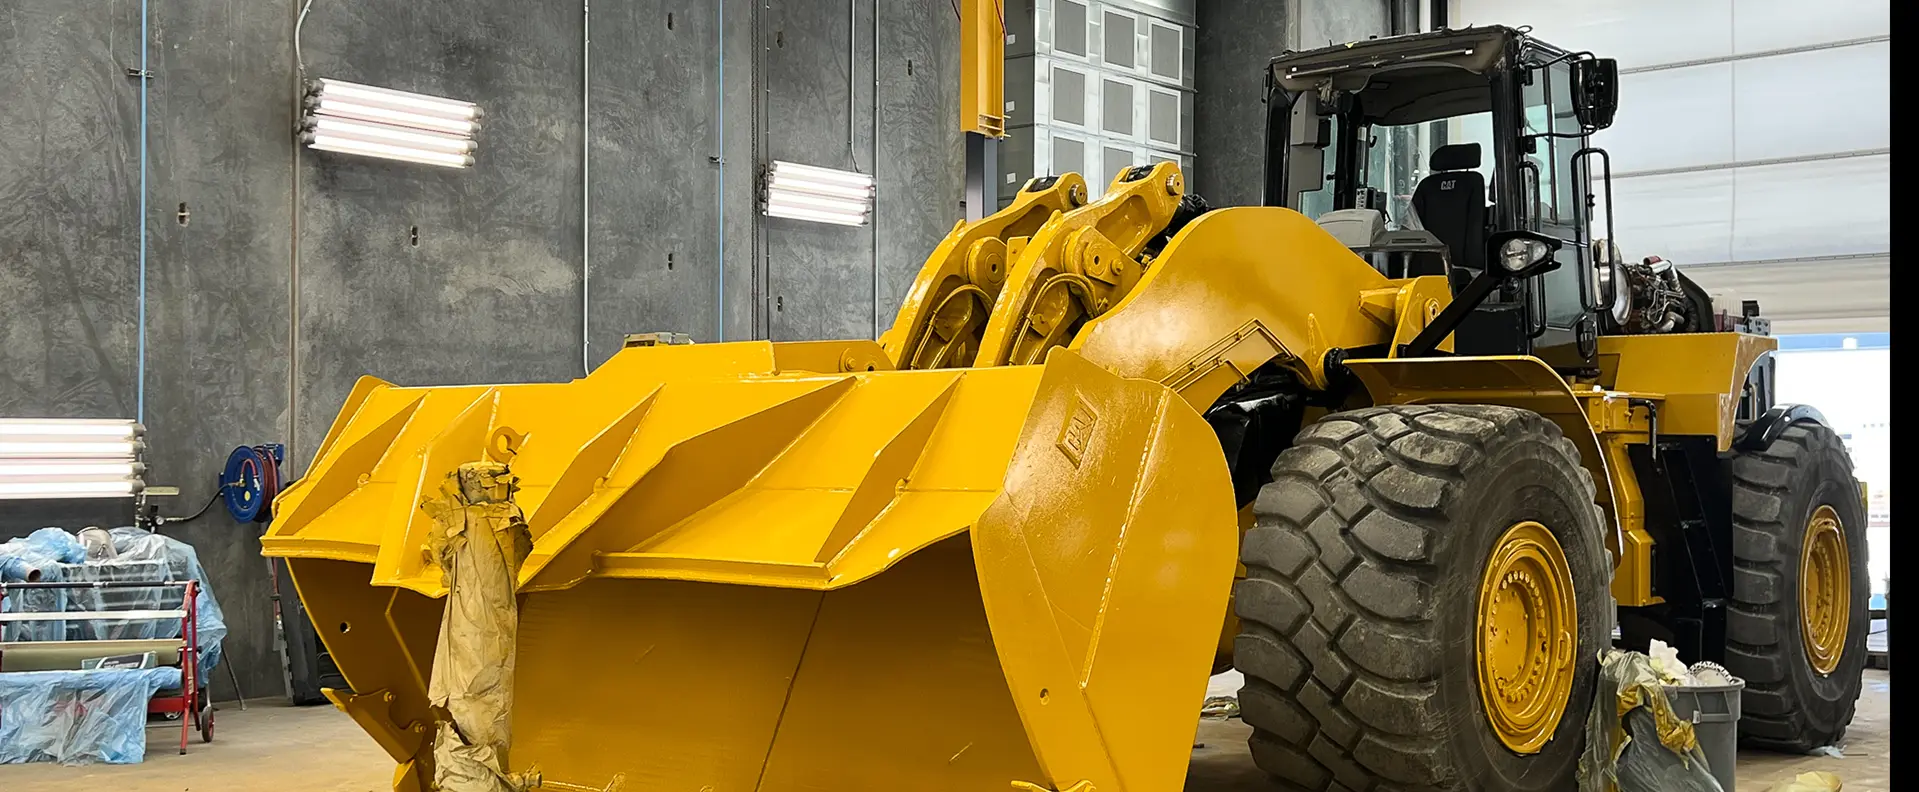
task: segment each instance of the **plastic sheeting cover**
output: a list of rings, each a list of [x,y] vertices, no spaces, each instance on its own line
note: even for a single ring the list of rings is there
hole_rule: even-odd
[[[41,528],[26,537],[17,538],[0,545],[0,582],[61,582],[65,565],[83,563],[86,551],[74,535],[58,528]],[[64,592],[53,590],[28,590],[13,592],[0,601],[0,611],[27,611],[40,612],[64,610]],[[0,640],[19,641],[65,640],[67,627],[64,621],[0,624]]]
[[[221,610],[192,546],[172,538],[128,526],[111,529],[116,558],[95,563],[87,562],[85,548],[74,534],[50,526],[0,545],[0,582],[157,581],[199,580],[196,601],[202,675],[206,679],[221,660],[221,643],[228,631]],[[140,589],[24,590],[9,592],[0,602],[0,610],[26,612],[179,609],[183,591],[169,588]],[[83,620],[6,623],[0,641],[30,641],[175,638],[180,636],[180,621],[170,620]]]
[[[147,702],[156,691],[181,686],[180,669],[166,668],[0,673],[0,765],[36,762],[130,764],[144,759]]]
[[[1725,792],[1711,774],[1691,724],[1677,719],[1672,710],[1659,672],[1651,658],[1641,653],[1610,650],[1601,655],[1601,672],[1596,697],[1586,729],[1587,745],[1578,765],[1578,792]]]

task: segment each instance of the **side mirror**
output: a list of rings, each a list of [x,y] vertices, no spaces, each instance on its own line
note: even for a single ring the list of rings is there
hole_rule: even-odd
[[[1563,243],[1559,239],[1532,231],[1516,230],[1493,233],[1489,239],[1488,272],[1497,271],[1502,278],[1520,279],[1543,273],[1558,268],[1558,262],[1554,260],[1554,255]]]
[[[1572,89],[1575,115],[1583,127],[1590,131],[1602,130],[1612,125],[1617,106],[1618,69],[1616,59],[1586,58],[1572,62]]]

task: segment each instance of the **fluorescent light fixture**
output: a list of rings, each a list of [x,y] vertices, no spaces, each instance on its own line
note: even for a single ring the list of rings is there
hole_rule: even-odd
[[[143,447],[144,428],[134,421],[122,420],[0,419],[0,499],[44,499],[129,497],[142,492],[145,467],[139,460]]]
[[[313,149],[449,167],[466,167],[474,164],[475,138],[482,112],[475,103],[321,78],[310,83],[301,125],[301,141]]]
[[[873,207],[875,188],[873,177],[868,174],[817,167],[776,160],[768,166],[762,210],[769,216],[851,226],[863,225],[869,221]]]

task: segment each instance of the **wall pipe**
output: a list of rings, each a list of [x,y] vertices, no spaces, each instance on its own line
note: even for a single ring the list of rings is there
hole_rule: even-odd
[[[716,107],[717,125],[717,151],[714,159],[718,167],[715,179],[715,188],[718,220],[716,237],[717,249],[717,271],[716,340],[724,343],[726,334],[725,292],[726,272],[725,244],[726,232],[726,196],[725,192],[726,148],[725,98],[726,94],[725,65],[725,23],[724,8],[726,0],[715,0],[717,16],[716,33],[717,73]]]
[[[136,421],[144,425],[145,376],[147,349],[147,322],[148,174],[148,155],[149,92],[151,79],[149,56],[149,5],[147,0],[141,0],[140,93],[139,168],[139,192],[138,311],[136,379]]]
[[[590,95],[590,0],[583,0],[582,11],[583,36],[582,41],[582,263],[582,374],[591,374],[590,345],[590,234],[591,216]]]
[[[881,336],[881,262],[879,253],[878,190],[878,154],[880,122],[880,79],[878,65],[880,61],[879,38],[879,20],[880,0],[872,0],[871,38],[873,103],[873,132],[870,152],[874,191],[874,205],[871,213],[873,273],[872,279],[873,299],[873,336],[876,341]]]
[[[300,312],[302,197],[302,146],[296,141],[290,147],[291,194],[289,202],[290,212],[290,235],[288,297],[288,361],[287,384],[288,422],[282,466],[289,471],[298,470],[296,464],[299,436],[299,378],[301,357],[299,324]],[[295,64],[291,94],[291,111],[293,125],[297,129],[303,108],[306,73],[303,59],[302,44],[303,25],[312,6],[312,0],[305,0],[297,16],[293,30],[293,48]],[[291,696],[290,680],[286,680],[286,695]],[[285,648],[283,643],[280,647],[283,664]]]

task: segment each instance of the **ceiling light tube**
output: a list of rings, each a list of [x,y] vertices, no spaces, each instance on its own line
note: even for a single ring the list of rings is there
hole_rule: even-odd
[[[54,499],[127,497],[140,491],[144,488],[136,481],[121,480],[115,481],[57,482],[25,483],[0,482],[0,499]]]
[[[315,94],[323,98],[335,98],[372,104],[378,104],[430,114],[462,119],[477,119],[482,113],[475,103],[422,94],[413,93],[329,79],[319,79]]]
[[[122,479],[136,477],[145,471],[144,465],[135,462],[111,461],[36,460],[28,461],[0,462],[0,481],[40,481]]]
[[[331,117],[317,117],[310,124],[312,131],[318,134],[351,138],[409,148],[442,151],[462,154],[472,151],[476,144],[472,139],[452,136],[386,125],[367,123]]]
[[[71,458],[91,458],[124,459],[134,457],[142,446],[138,443],[127,441],[98,441],[88,442],[24,440],[0,440],[0,458],[20,459]]]
[[[766,207],[766,215],[773,217],[806,220],[840,225],[853,226],[865,225],[866,219],[864,215],[852,215],[773,204]]]
[[[793,192],[775,192],[768,196],[768,202],[846,214],[865,215],[869,210],[869,204],[865,202],[819,196]]]
[[[408,127],[457,135],[472,135],[478,127],[475,121],[456,119],[363,103],[333,101],[321,96],[313,105],[312,110],[315,115],[340,117],[380,123],[395,124]]]
[[[833,216],[843,220],[848,224],[862,224],[866,222],[870,215],[865,211],[836,209],[805,206],[781,201],[771,201],[765,206],[771,212],[786,212],[799,213],[799,215],[782,215],[786,216]]]
[[[851,187],[863,187],[870,188],[873,184],[873,176],[864,173],[824,168],[783,161],[774,161],[770,167],[770,172],[776,176],[785,176],[797,181],[809,181],[843,185]]]
[[[768,189],[773,192],[799,192],[865,202],[873,198],[872,188],[861,188],[832,183],[805,181],[797,181],[776,176],[769,182]]]
[[[314,149],[325,150],[450,167],[466,167],[473,164],[473,158],[469,155],[407,147],[362,140],[335,135],[309,134],[307,143]]]
[[[118,420],[64,419],[0,419],[0,437],[34,436],[39,437],[66,437],[83,436],[99,438],[130,438],[140,434],[143,428],[133,421]]]

